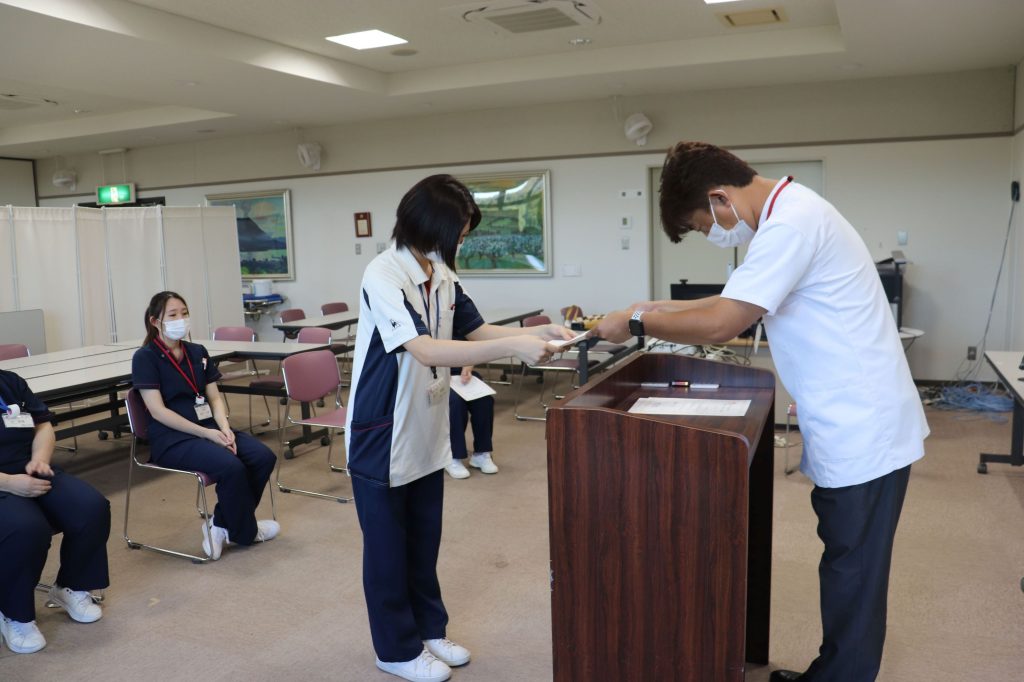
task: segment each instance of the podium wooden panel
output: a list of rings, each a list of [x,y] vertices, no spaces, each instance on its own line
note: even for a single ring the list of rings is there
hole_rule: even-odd
[[[644,681],[743,681],[746,662],[768,662],[772,511],[774,378],[771,372],[668,354],[642,354],[597,381],[574,392],[547,412],[554,673],[557,682]],[[752,400],[744,417],[683,417],[629,414],[626,410],[641,396]],[[717,390],[641,389],[640,383],[675,380],[720,384]]]

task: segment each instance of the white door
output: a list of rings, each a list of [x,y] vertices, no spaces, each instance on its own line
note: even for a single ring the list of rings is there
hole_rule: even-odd
[[[660,185],[661,167],[650,169],[651,189],[650,193],[652,222],[651,227],[651,299],[656,300],[670,299],[670,284],[686,279],[690,284],[724,284],[732,270],[741,262],[746,252],[746,246],[736,249],[724,249],[710,244],[702,235],[695,233],[688,235],[680,244],[673,244],[665,234],[661,226],[658,189]],[[794,162],[751,163],[752,167],[763,177],[776,178],[793,175],[796,181],[824,196],[823,165],[821,161],[800,161]]]

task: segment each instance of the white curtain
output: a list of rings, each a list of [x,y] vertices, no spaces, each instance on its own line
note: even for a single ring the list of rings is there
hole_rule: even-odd
[[[80,303],[78,292],[78,266],[77,241],[75,237],[75,208],[62,208],[15,207],[13,211],[14,225],[14,243],[18,281],[19,309],[41,308],[44,312],[45,331],[48,349],[78,347],[82,342]]]
[[[235,210],[231,205],[226,207],[202,207],[204,249],[209,289],[209,299],[213,326],[241,326],[245,323],[241,301],[242,294],[239,249]]]
[[[18,309],[16,294],[17,283],[15,279],[15,267],[12,248],[13,228],[11,223],[10,214],[13,209],[9,206],[0,206],[0,311],[10,311]]]
[[[112,330],[110,289],[108,279],[104,213],[103,209],[78,208],[76,216],[79,263],[79,294],[82,304],[82,329],[83,345],[97,345],[113,342]]]
[[[162,232],[160,216],[161,207],[104,209],[108,275],[110,279],[113,303],[113,332],[117,341],[123,342],[142,338],[145,334],[144,314],[149,301],[153,295],[166,289]]]
[[[168,207],[163,209],[164,244],[167,279],[167,288],[181,294],[188,304],[191,321],[192,337],[196,339],[208,339],[212,336],[207,291],[206,270],[203,240],[202,209],[198,207]]]

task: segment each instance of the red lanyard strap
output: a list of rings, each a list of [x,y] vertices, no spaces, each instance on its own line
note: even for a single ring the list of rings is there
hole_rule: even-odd
[[[788,176],[786,179],[774,194],[769,205],[768,211],[765,219],[768,220],[771,216],[772,212],[775,202],[779,195],[782,191],[789,183],[793,181],[793,176]]]
[[[198,386],[198,381],[188,354],[187,350],[183,344],[181,346],[183,355],[188,365],[190,372],[193,375],[191,381],[181,367],[179,363],[174,357],[169,348],[158,338],[154,338],[154,343],[162,350],[173,365],[193,390],[197,397],[201,395]]]

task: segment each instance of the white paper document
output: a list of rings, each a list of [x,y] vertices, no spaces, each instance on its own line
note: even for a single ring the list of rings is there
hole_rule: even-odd
[[[750,400],[729,400],[647,397],[638,399],[628,411],[632,413],[645,414],[730,417],[744,416],[749,408]]]
[[[561,349],[572,346],[578,343],[590,334],[591,330],[588,330],[568,340],[553,340],[548,342],[548,345]]]
[[[450,381],[451,388],[461,397],[467,401],[475,400],[490,395],[496,394],[496,391],[476,376],[472,376],[469,382],[464,385],[460,375],[452,375]]]

